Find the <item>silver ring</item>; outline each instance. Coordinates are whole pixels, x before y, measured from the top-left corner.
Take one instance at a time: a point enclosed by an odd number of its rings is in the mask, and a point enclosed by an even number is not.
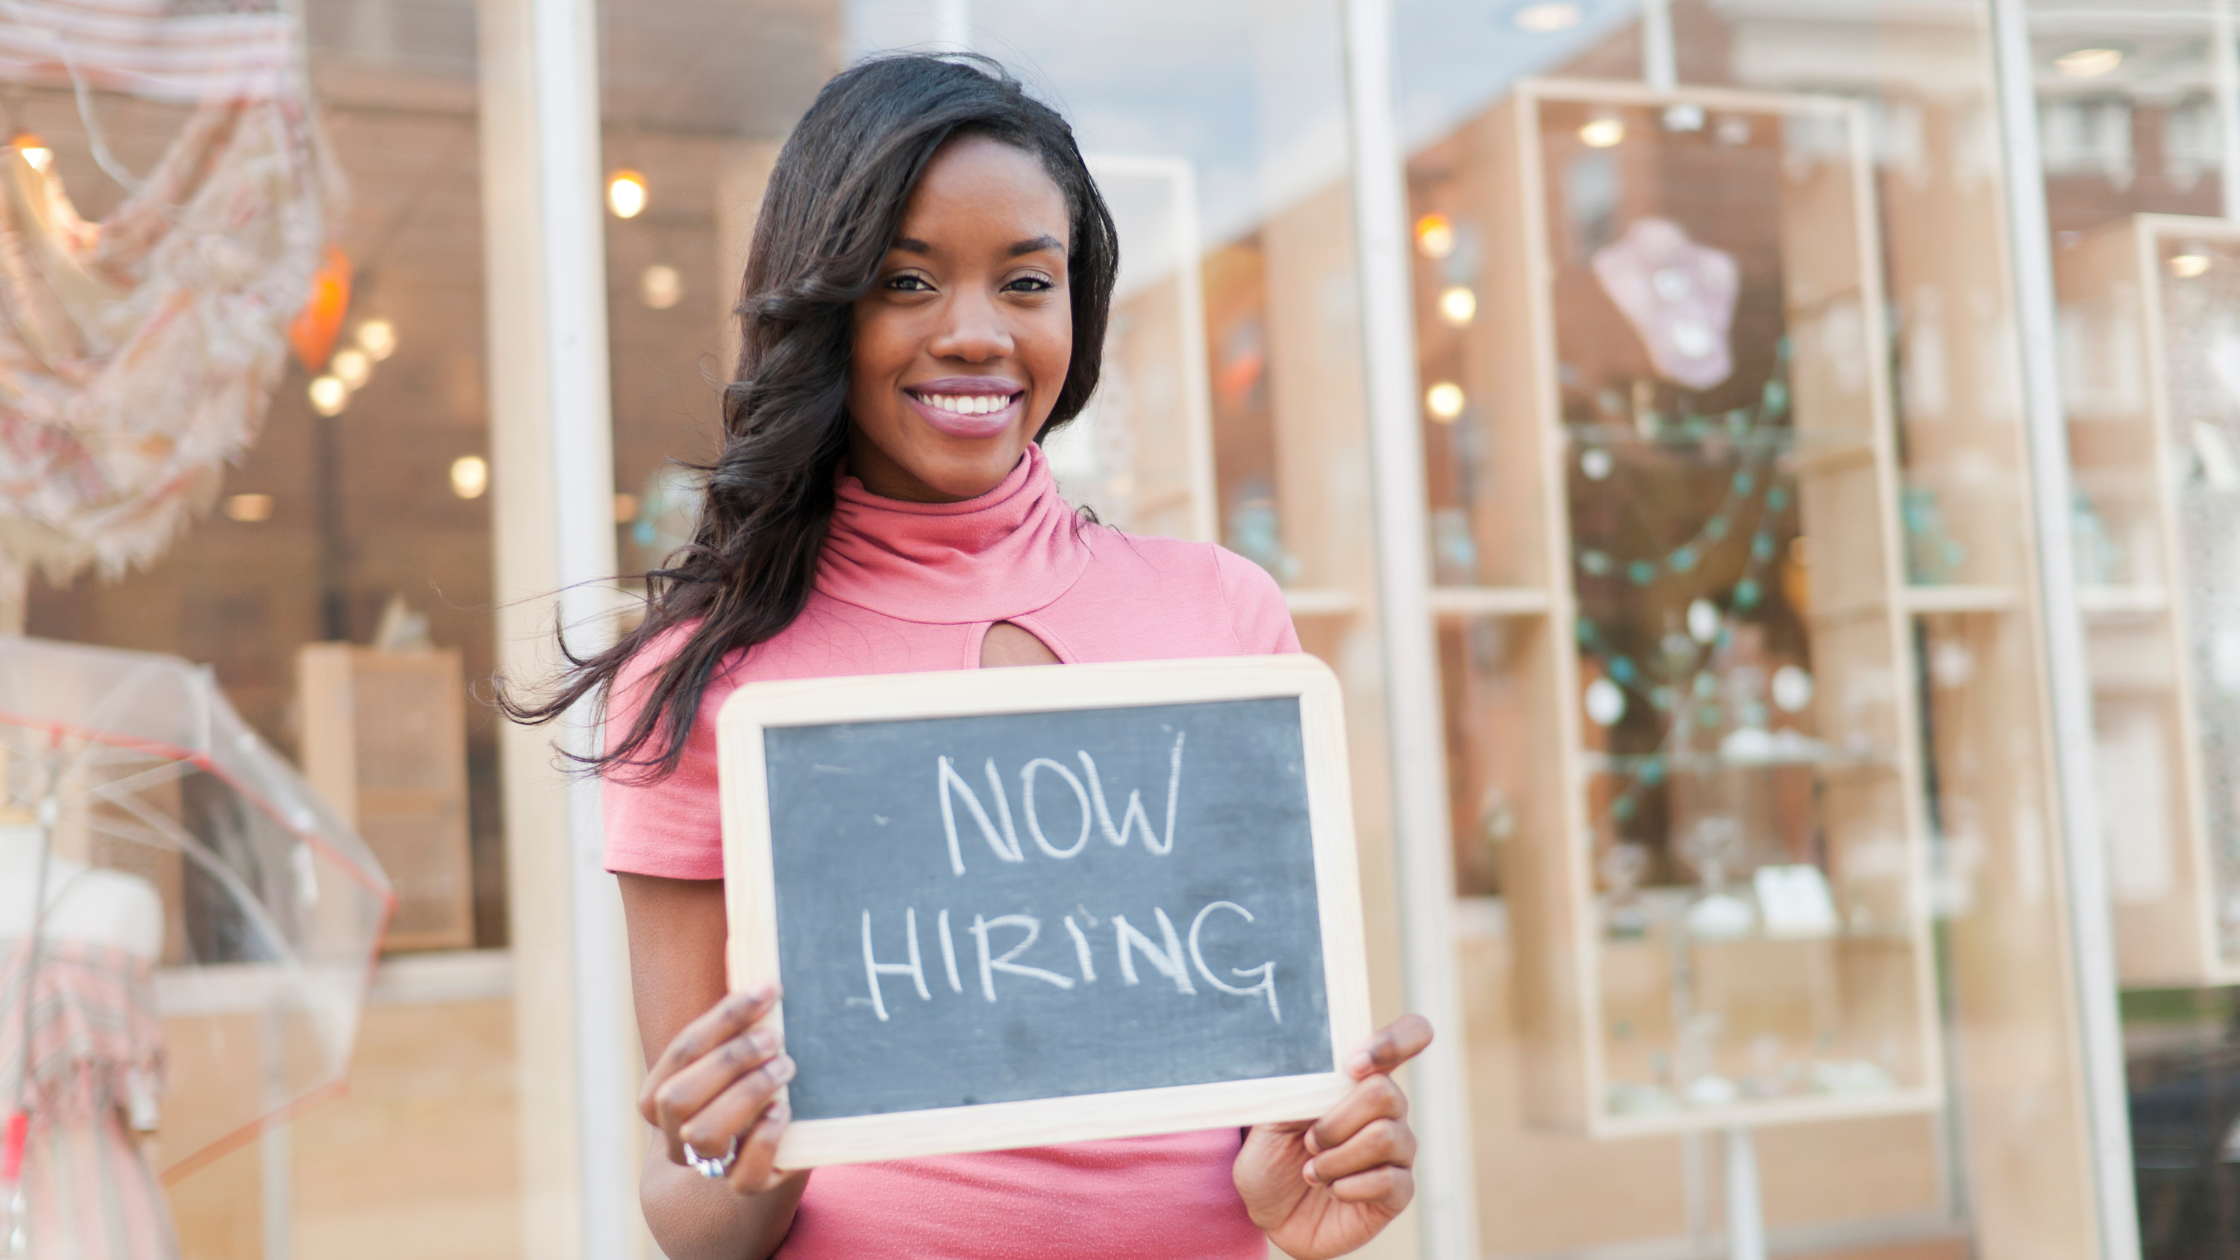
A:
[[[741,1145],[741,1136],[734,1135],[726,1152],[720,1157],[703,1156],[688,1144],[683,1147],[688,1165],[703,1176],[710,1179],[719,1179],[727,1176],[735,1164]]]

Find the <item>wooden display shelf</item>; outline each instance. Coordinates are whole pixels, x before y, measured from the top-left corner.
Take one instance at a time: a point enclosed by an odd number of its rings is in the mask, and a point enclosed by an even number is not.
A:
[[[397,894],[398,906],[384,942],[384,950],[459,950],[473,946],[473,897],[467,792],[465,686],[457,650],[382,651],[343,643],[313,643],[300,648],[297,664],[302,720],[301,759],[306,779],[359,833],[381,863]]]
[[[1498,880],[1522,963],[1514,979],[1527,1111],[1533,1121],[1606,1138],[1933,1111],[1944,1091],[1927,907],[1922,783],[1911,672],[1912,615],[2012,609],[2013,590],[1957,586],[1928,593],[1905,585],[1872,174],[1863,112],[1836,99],[1532,79],[1416,162],[1414,214],[1444,216],[1467,247],[1418,259],[1419,344],[1425,384],[1452,383],[1468,402],[1454,423],[1425,422],[1432,508],[1447,521],[1450,570],[1467,557],[1480,586],[1437,589],[1461,880]],[[1683,389],[1647,339],[1702,342],[1701,333],[1622,313],[1592,261],[1649,218],[1664,220],[1735,267],[1729,370]],[[1699,908],[1723,897],[1769,924],[1775,879],[1806,867],[1828,897],[1824,924],[1789,936],[1717,927]],[[1674,297],[1721,266],[1696,252],[1693,275],[1657,261],[1646,282],[1683,318],[1703,312]],[[1619,842],[1644,854],[1640,883],[1614,892],[1603,864]],[[1476,316],[1457,328],[1434,303],[1455,284],[1474,288]],[[1777,670],[1789,679],[1779,707],[1754,692],[1693,689],[1762,687]],[[1730,827],[1739,838],[1723,875],[1708,839]],[[1647,926],[1633,921],[1635,898],[1664,906]]]
[[[2219,331],[2240,317],[2240,222],[2144,214],[2118,222],[2056,251],[2071,454],[2079,495],[2079,602],[2085,618],[2100,756],[2101,810],[2121,983],[2136,987],[2240,984],[2240,847],[2240,680],[2229,678],[2240,642],[2240,538],[2240,474],[2232,459],[2240,434],[2232,416],[2240,381],[2227,382]]]

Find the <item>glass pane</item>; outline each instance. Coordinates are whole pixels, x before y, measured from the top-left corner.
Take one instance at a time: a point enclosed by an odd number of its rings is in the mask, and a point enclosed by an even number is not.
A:
[[[2240,482],[2229,470],[2240,384],[2224,366],[2240,323],[2240,230],[2232,226],[2230,147],[2239,113],[2229,83],[2235,50],[2229,25],[2220,40],[2213,5],[2176,6],[2143,28],[2123,6],[2034,2],[2029,6],[2047,214],[2054,234],[2062,383],[2075,488],[2072,536],[2093,688],[2097,773],[2132,1089],[2133,1138],[2144,1255],[2185,1256],[2230,1243],[2229,1217],[2240,1200],[2218,1152],[2235,1116],[2220,1100],[2234,1034],[2216,1018],[2240,972],[2240,845],[2235,792],[2240,786],[2240,610],[2232,605]]]
[[[92,1142],[103,1177],[57,1181],[80,1213],[168,1214],[184,1255],[353,1255],[374,1244],[437,1257],[487,1254],[519,1245],[506,885],[494,723],[467,693],[495,667],[476,16],[473,6],[349,0],[41,9],[71,53],[68,68],[12,28],[0,37],[0,112],[10,127],[8,253],[23,259],[24,208],[45,200],[37,283],[8,270],[0,422],[12,463],[59,426],[91,452],[75,472],[51,462],[36,474],[39,498],[0,491],[0,550],[35,564],[22,640],[0,665],[7,731],[48,701],[73,711],[75,735],[42,748],[1,740],[0,852],[42,840],[33,804],[52,791],[62,805],[52,841],[58,896],[116,899],[154,940],[155,968],[109,1016],[160,1046],[161,1081],[90,1061],[83,1068],[153,1140],[140,1151],[162,1184],[138,1182],[124,1129],[33,1130],[33,1179],[57,1172],[57,1140]],[[92,975],[81,919],[60,912],[45,934],[41,988]],[[398,896],[375,1002],[365,1002],[387,882]],[[43,315],[60,312],[87,340],[61,365]],[[68,1247],[52,1218],[33,1214],[31,1248]],[[0,874],[12,902],[33,880]],[[23,323],[27,298],[57,307]]]
[[[1765,1218],[1776,1244],[1806,1251],[1923,1242],[1932,1255],[2012,1247],[2085,1255],[2089,1223],[2042,1216],[2080,1198],[2084,1140],[2060,969],[2045,962],[2066,936],[2047,883],[2051,802],[2038,700],[2021,438],[1997,185],[1980,156],[1993,116],[1980,8],[1668,6],[1673,58],[1659,67],[1635,6],[1564,1],[1484,9],[1430,0],[1397,5],[1434,571],[1473,1048],[1505,1057],[1474,1080],[1485,1254],[1544,1254],[1625,1245],[1710,1246],[1722,1214],[1713,1132],[1755,1129]],[[2066,1170],[2016,1175],[2003,1152],[2032,1144],[2071,1152]],[[2051,1052],[2021,1071],[1993,1049],[2024,1026]],[[1622,1182],[1638,1190],[1621,1200],[1575,1188]]]

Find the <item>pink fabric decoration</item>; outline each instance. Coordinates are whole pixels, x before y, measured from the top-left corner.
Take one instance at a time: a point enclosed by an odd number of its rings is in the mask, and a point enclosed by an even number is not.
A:
[[[1730,254],[1693,242],[1679,225],[1661,218],[1647,217],[1635,221],[1620,240],[1596,252],[1591,264],[1603,288],[1642,339],[1658,374],[1689,389],[1706,390],[1724,381],[1734,372],[1729,335],[1739,287],[1738,267]]]

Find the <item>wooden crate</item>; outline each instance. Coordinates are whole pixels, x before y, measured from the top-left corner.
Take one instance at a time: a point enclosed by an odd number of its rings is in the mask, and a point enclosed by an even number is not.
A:
[[[2195,217],[2142,215],[2118,222],[2056,251],[2070,452],[2078,495],[2074,534],[2095,706],[2100,804],[2121,981],[2128,986],[2212,986],[2240,981],[2240,526],[2240,223]]]
[[[470,857],[463,677],[460,654],[453,649],[389,652],[336,643],[316,643],[300,649],[297,664],[302,713],[301,761],[307,778],[359,832],[392,881],[399,904],[384,946],[389,951],[470,948],[473,944],[473,895]]]
[[[1446,215],[1456,235],[1422,250],[1417,280],[1430,504],[1449,519],[1432,608],[1441,621],[1459,864],[1466,890],[1505,898],[1519,957],[1512,980],[1525,1108],[1533,1122],[1609,1137],[1931,1111],[1943,1103],[1942,1063],[1924,880],[1926,845],[1873,188],[1864,113],[1836,99],[1539,79],[1416,159],[1416,212]],[[1652,216],[1732,258],[1739,278],[1728,377],[1685,393],[1669,381],[1595,276],[1595,253]],[[1678,927],[1705,899],[1681,840],[1732,824],[1742,838],[1725,886],[1756,913],[1757,925],[1732,940]],[[1811,868],[1836,912],[1824,930],[1794,938],[1768,932],[1754,875],[1763,868]],[[1620,840],[1646,855],[1638,896],[1618,906],[1604,870]],[[1810,693],[1776,707],[1762,685],[1784,666],[1805,671]],[[1454,284],[1474,290],[1475,318],[1453,321],[1437,304]],[[1623,696],[1625,715],[1606,726],[1586,714],[1588,692]],[[1703,599],[1717,617],[1710,636],[1691,639],[1684,612]],[[1697,677],[1736,687],[1756,670],[1757,693],[1694,694]],[[1432,389],[1459,388],[1460,415],[1441,415]],[[1620,542],[1663,539],[1638,556]]]

